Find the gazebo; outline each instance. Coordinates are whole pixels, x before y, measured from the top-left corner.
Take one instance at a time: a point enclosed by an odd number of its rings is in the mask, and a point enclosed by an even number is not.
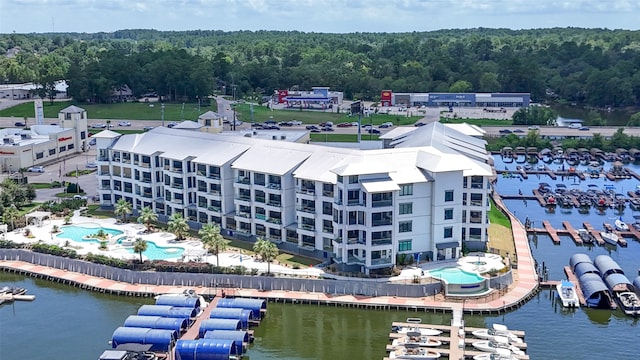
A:
[[[51,212],[43,211],[33,211],[33,212],[25,214],[26,224],[29,224],[30,219],[35,219],[35,225],[39,227],[43,226],[42,225],[43,220],[47,218],[50,218],[51,214]]]

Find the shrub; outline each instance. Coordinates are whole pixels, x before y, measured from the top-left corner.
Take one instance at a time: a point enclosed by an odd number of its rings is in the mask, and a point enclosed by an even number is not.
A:
[[[74,183],[68,183],[66,192],[69,193],[84,193],[83,189],[78,185]]]

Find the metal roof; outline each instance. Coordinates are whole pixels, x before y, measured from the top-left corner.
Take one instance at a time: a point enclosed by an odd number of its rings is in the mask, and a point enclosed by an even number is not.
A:
[[[576,265],[582,262],[584,262],[592,264],[593,262],[590,257],[586,254],[582,253],[576,253],[571,256],[569,262],[571,268],[575,270]],[[544,185],[549,186],[549,183]],[[540,185],[542,186],[542,182]]]
[[[605,282],[608,288],[612,291],[634,291],[634,287],[629,280],[624,274],[614,273],[609,275],[605,278]]]
[[[390,180],[384,181],[376,181],[362,182],[362,186],[367,193],[373,193],[388,192],[400,190],[400,188],[394,181]]]
[[[579,278],[579,283],[585,298],[590,298],[594,295],[600,292],[608,293],[608,289],[603,280],[599,276],[595,274],[589,273],[590,274],[585,274]]]
[[[597,275],[600,276],[600,271],[590,262],[580,262],[575,266],[574,271],[575,274],[578,278],[585,274],[592,273]]]
[[[610,256],[606,255],[598,255],[594,260],[595,265],[598,269],[603,277],[606,278],[610,274],[615,273],[624,274],[622,269]]]
[[[633,282],[634,288],[635,286],[636,293],[640,293],[640,276],[639,276],[635,278]]]

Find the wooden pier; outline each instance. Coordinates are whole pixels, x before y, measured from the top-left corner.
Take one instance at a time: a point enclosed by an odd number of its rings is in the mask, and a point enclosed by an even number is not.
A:
[[[475,342],[484,340],[473,336],[473,331],[484,330],[481,328],[456,326],[408,323],[404,322],[393,322],[392,327],[404,327],[423,328],[439,330],[443,332],[440,336],[429,336],[430,339],[441,341],[442,345],[439,347],[430,347],[427,349],[438,352],[452,360],[463,359],[478,355],[487,354],[486,352],[482,352],[475,349],[471,350],[467,350]],[[390,333],[388,338],[391,340],[398,339],[406,336],[406,334]],[[517,330],[508,330],[513,334],[523,339],[525,338],[525,332]],[[515,346],[524,351],[529,347],[524,343],[511,343]],[[529,355],[514,355],[515,359],[529,360]],[[393,351],[397,348],[390,344],[386,345],[387,352]],[[382,359],[385,360],[390,360],[389,356]]]
[[[217,307],[217,304],[219,299],[216,295],[213,300],[210,301],[208,305],[203,311],[196,319],[190,327],[180,338],[182,340],[194,340],[198,338],[200,326],[202,321],[209,318],[211,313],[213,309]]]
[[[549,236],[555,244],[561,244],[560,235],[566,236],[570,236],[577,245],[584,245],[584,243],[580,237],[578,231],[567,221],[562,221],[563,229],[557,229],[552,226],[548,220],[542,220],[543,228],[527,228],[527,232],[536,234],[540,233],[549,235]],[[597,230],[589,222],[583,222],[583,226],[595,239],[598,245],[604,245],[605,242],[600,234],[601,231],[613,232],[614,234],[618,235],[618,245],[625,248],[628,244],[626,238],[631,238],[637,241],[640,241],[640,231],[634,227],[630,227],[628,231],[623,231],[615,230],[610,223],[603,223],[604,230]]]
[[[551,238],[554,243],[556,244],[560,244],[560,239],[559,237],[556,229],[552,227],[548,220],[543,220],[543,224],[544,228]]]
[[[581,306],[586,306],[586,301],[578,280],[571,268],[570,266],[565,266],[564,269],[565,274],[570,282],[572,282],[576,290],[576,292],[578,296],[579,302]]]
[[[605,242],[602,238],[599,231],[593,228],[591,224],[587,222],[583,222],[584,227],[590,234],[594,236],[598,245],[603,245],[606,243]]]
[[[568,233],[572,238],[577,245],[581,245],[584,243],[583,242],[578,233],[578,231],[573,228],[569,221],[563,221],[562,223],[564,228],[566,229]]]

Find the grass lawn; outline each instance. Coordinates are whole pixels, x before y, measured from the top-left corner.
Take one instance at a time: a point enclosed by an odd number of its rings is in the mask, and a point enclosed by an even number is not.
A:
[[[57,118],[59,111],[71,105],[76,105],[86,110],[88,115],[89,119],[112,119],[117,120],[121,119],[134,120],[162,120],[162,114],[161,103],[128,103],[106,104],[77,104],[71,101],[65,102],[55,102],[52,104],[45,100],[43,104],[45,118]],[[217,111],[215,100],[211,106],[202,106],[198,109],[198,103],[165,103],[164,116],[165,121],[196,120],[200,114],[210,111]],[[25,117],[34,117],[34,107],[33,102],[27,102],[4,110],[0,110],[0,117],[15,117],[20,120]]]
[[[31,187],[32,185],[34,189],[48,189],[52,188],[52,183],[30,183]]]
[[[357,134],[343,134],[321,133],[311,133],[310,138],[312,142],[357,142]],[[367,140],[378,140],[379,134],[372,135],[368,134],[362,134],[361,139],[366,141]]]
[[[109,211],[103,210],[100,209],[100,205],[92,204],[94,205],[88,205],[87,208],[87,214],[93,216],[91,217],[100,218],[113,218],[114,216],[113,211]]]
[[[283,121],[298,120],[305,124],[317,124],[323,122],[331,121],[335,124],[343,122],[351,122],[358,121],[357,117],[352,117],[345,113],[338,114],[334,112],[287,110],[270,110],[265,106],[253,105],[253,122],[260,123],[269,120],[273,120],[277,122]],[[371,117],[361,119],[362,124],[368,124],[379,125],[385,122],[391,122],[397,125],[412,125],[422,117],[417,116],[409,117],[394,115],[376,114]],[[248,104],[238,104],[236,107],[236,116],[241,120],[245,122],[252,122],[251,111],[251,106]]]
[[[511,228],[511,224],[508,218],[498,209],[493,200],[491,200],[490,204],[492,205],[491,206],[489,214],[489,219],[491,224],[497,224],[501,225],[505,227]]]
[[[64,174],[67,177],[72,177],[86,175],[96,172],[96,169],[84,169],[82,170],[75,170],[68,172]]]
[[[491,208],[489,214],[490,225],[488,230],[489,234],[489,242],[488,247],[499,250],[500,255],[505,256],[508,254],[515,254],[515,246],[510,221],[496,206],[492,199],[491,201]]]
[[[33,202],[33,203],[19,207],[18,209],[21,217],[37,208],[42,204],[38,202]]]

